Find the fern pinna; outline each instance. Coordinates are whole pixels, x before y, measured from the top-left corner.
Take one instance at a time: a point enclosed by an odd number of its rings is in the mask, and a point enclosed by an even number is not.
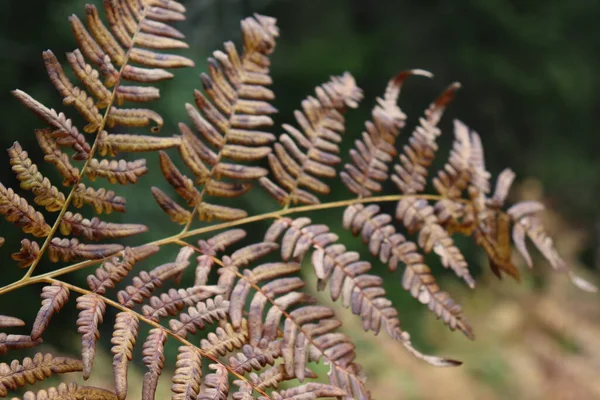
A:
[[[383,286],[383,276],[355,250],[349,249],[328,226],[294,214],[347,207],[340,216],[344,227],[363,240],[369,251],[392,271],[402,267],[402,286],[446,324],[473,339],[473,331],[455,300],[439,286],[423,255],[434,252],[442,264],[473,288],[475,281],[464,256],[454,242],[454,234],[469,237],[487,253],[493,273],[519,279],[519,272],[511,260],[512,244],[531,267],[532,261],[525,244],[528,237],[556,270],[564,273],[579,287],[592,292],[596,287],[573,274],[560,256],[537,214],[544,209],[538,202],[523,202],[507,207],[505,201],[515,176],[511,170],[502,171],[492,192],[480,137],[460,121],[454,121],[454,142],[447,164],[430,179],[429,171],[437,152],[438,124],[460,85],[454,82],[428,108],[402,148],[396,144],[407,118],[397,104],[404,81],[415,75],[431,77],[425,70],[408,70],[393,77],[376,104],[362,134],[355,141],[339,176],[352,195],[345,201],[321,203],[343,157],[339,149],[345,129],[344,113],[358,106],[364,95],[349,72],[333,77],[302,102],[293,124],[283,124],[284,133],[276,136],[271,115],[276,112],[269,68],[279,32],[274,18],[258,15],[242,20],[242,47],[228,42],[208,60],[207,73],[201,75],[202,90],[194,91],[195,104],[184,104],[190,121],[179,123],[179,134],[162,136],[121,133],[125,128],[148,127],[155,133],[165,124],[161,115],[149,108],[134,108],[131,103],[150,103],[161,95],[152,83],[173,77],[171,69],[195,65],[186,57],[164,52],[187,48],[183,34],[170,25],[184,19],[185,7],[173,0],[104,0],[104,19],[94,5],[86,5],[85,23],[75,15],[69,19],[79,47],[66,55],[66,64],[49,50],[42,54],[51,81],[67,106],[72,106],[87,123],[80,130],[66,114],[47,107],[19,89],[12,93],[44,123],[35,133],[46,163],[51,164],[63,179],[61,186],[44,177],[26,150],[17,141],[8,151],[10,164],[23,190],[32,192],[35,205],[0,183],[0,212],[28,235],[12,257],[26,272],[22,279],[0,288],[0,294],[41,283],[41,309],[30,327],[14,316],[0,316],[0,329],[29,329],[28,334],[0,333],[0,353],[39,346],[53,316],[76,294],[77,329],[81,337],[81,355],[75,358],[40,353],[0,365],[0,395],[55,374],[80,371],[86,380],[92,373],[97,343],[107,308],[117,309],[112,338],[114,387],[101,388],[70,383],[23,395],[25,399],[124,399],[134,390],[127,380],[136,342],[140,341],[145,371],[140,397],[153,400],[166,361],[174,362],[173,399],[307,399],[322,398],[367,399],[371,397],[352,341],[342,330],[333,308],[320,303],[310,293],[320,289],[360,318],[364,330],[388,335],[417,357],[437,366],[459,365],[459,361],[423,354],[415,348]],[[159,183],[150,190],[159,207],[183,228],[178,234],[134,247],[124,247],[119,240],[148,230],[142,223],[119,224],[87,216],[91,209],[98,215],[126,211],[126,200],[115,191],[92,184],[99,178],[122,185],[136,184],[149,169],[145,159],[117,159],[121,153],[159,152],[159,166],[169,186]],[[220,198],[238,198],[252,189],[256,180],[283,208],[261,215],[248,215],[242,203]],[[133,272],[137,264],[170,245],[181,248],[173,261]],[[263,238],[243,247],[238,243],[247,236],[246,223],[273,219]],[[94,266],[85,288],[63,281],[63,275]],[[33,275],[46,253],[50,261],[66,264],[47,273]],[[317,288],[307,288],[300,271],[311,267],[317,278]],[[177,360],[165,360],[166,341],[180,342]],[[397,202],[394,216],[381,211],[381,202]],[[330,369],[326,377],[317,376],[314,363],[323,363]],[[392,181],[398,193],[382,194],[387,181]],[[184,272],[194,269],[193,283],[185,283]],[[141,324],[152,328],[146,337],[139,338]],[[193,228],[194,221],[224,221]],[[57,213],[52,225],[45,221],[49,213]],[[67,76],[67,63],[79,85]],[[170,280],[175,288],[160,290]],[[430,182],[435,192],[425,192]],[[194,334],[207,333],[200,341]]]

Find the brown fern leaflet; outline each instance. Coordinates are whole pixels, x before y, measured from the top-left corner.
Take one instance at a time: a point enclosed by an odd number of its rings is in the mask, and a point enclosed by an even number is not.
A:
[[[401,72],[390,80],[382,96],[377,98],[363,133],[356,138],[338,177],[353,195],[346,201],[324,201],[344,156],[339,149],[346,129],[344,113],[359,106],[364,94],[348,71],[318,86],[294,114],[295,124],[282,124],[284,134],[274,135],[270,64],[279,31],[274,18],[256,14],[241,21],[242,47],[227,42],[210,57],[192,104],[184,104],[190,122],[178,124],[178,135],[139,135],[123,129],[142,127],[155,134],[166,123],[158,112],[144,107],[161,96],[154,83],[173,77],[172,68],[194,66],[188,58],[167,52],[188,48],[183,34],[171,25],[185,18],[185,8],[174,0],[105,0],[103,14],[93,5],[86,5],[84,21],[73,15],[69,20],[79,47],[66,55],[66,64],[49,49],[42,55],[51,82],[61,96],[87,123],[80,128],[63,112],[47,107],[19,89],[12,93],[45,124],[34,132],[44,158],[61,175],[62,183],[50,182],[18,141],[8,150],[9,162],[21,189],[32,192],[27,198],[0,183],[0,214],[26,234],[12,258],[27,271],[22,279],[0,288],[0,295],[31,284],[42,284],[40,308],[31,325],[14,316],[0,316],[0,355],[37,347],[69,300],[74,300],[78,313],[76,325],[81,338],[81,353],[76,358],[41,353],[0,364],[0,397],[56,374],[80,372],[85,380],[92,376],[102,325],[116,311],[111,331],[113,386],[103,388],[66,383],[24,394],[23,399],[125,399],[132,396],[153,400],[164,371],[172,366],[171,387],[174,399],[371,399],[369,388],[354,341],[344,332],[337,308],[348,308],[368,333],[387,335],[419,359],[436,366],[457,366],[461,361],[420,353],[412,344],[410,334],[401,327],[401,315],[388,296],[379,267],[366,261],[328,226],[298,213],[346,207],[340,214],[343,227],[362,240],[371,254],[392,271],[402,268],[401,286],[448,326],[474,339],[474,332],[457,301],[441,288],[425,257],[431,252],[471,288],[476,286],[468,262],[454,242],[455,234],[468,237],[487,254],[491,269],[499,278],[506,274],[518,280],[521,275],[511,256],[513,245],[531,267],[534,263],[526,244],[528,238],[557,272],[565,273],[580,289],[595,291],[596,287],[570,271],[542,223],[543,204],[529,201],[505,205],[515,175],[509,168],[499,174],[493,193],[480,136],[458,120],[454,120],[454,141],[446,164],[430,177],[442,131],[438,125],[460,86],[453,82],[426,109],[403,147],[397,145],[408,118],[397,103],[406,80],[432,74],[418,69]],[[135,246],[125,246],[121,239],[147,231],[145,224],[109,222],[94,214],[125,213],[127,200],[108,187],[92,187],[90,182],[105,181],[110,185],[138,185],[150,169],[159,169],[179,200],[158,183],[150,191],[169,219],[184,227],[179,233]],[[282,207],[264,214],[250,216],[238,200],[258,183]],[[145,371],[142,383],[131,381],[128,371],[139,346]],[[61,277],[91,266],[84,289]],[[118,158],[122,153],[157,152],[158,165],[150,165],[144,158]],[[45,253],[51,262],[66,263],[62,268],[34,274]],[[242,225],[270,219],[265,233]],[[168,359],[165,346],[178,342],[177,359]],[[325,290],[334,305],[325,305],[313,294]],[[307,285],[305,266],[318,278],[315,288]],[[395,215],[383,212],[382,202],[396,202]],[[176,247],[179,251],[165,263],[163,248]],[[385,195],[386,186],[395,186],[397,194]],[[196,218],[206,223],[195,228]]]

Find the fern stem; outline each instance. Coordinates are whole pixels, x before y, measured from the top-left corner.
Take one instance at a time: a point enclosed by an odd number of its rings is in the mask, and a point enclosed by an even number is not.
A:
[[[228,370],[228,372],[237,378],[244,381],[250,385],[254,390],[267,399],[273,399],[242,375],[238,373],[231,367],[217,358],[205,352],[200,348],[160,324],[149,319],[135,311],[120,304],[104,296],[54,278],[44,278],[42,281],[52,284],[59,284],[66,287],[70,290],[81,294],[82,295],[94,295],[99,297],[106,304],[123,312],[127,312],[133,314],[141,321],[155,328],[161,329],[167,334],[184,345],[194,348],[201,356],[211,360],[211,362],[220,364]]]
[[[357,198],[333,202],[283,209],[254,216],[187,231],[183,231],[174,235],[147,243],[145,245],[156,245],[160,246],[179,242],[184,243],[183,239],[215,231],[239,226],[268,219],[281,217],[287,215],[349,206],[355,204],[393,202],[405,199],[413,198],[433,200],[436,201],[444,198],[440,195],[420,194],[399,194],[393,195]],[[87,260],[74,264],[40,275],[32,277],[26,276],[17,281],[0,288],[0,295],[17,289],[26,286],[38,283],[101,263],[107,259],[100,259],[96,260]],[[461,199],[456,199],[456,201],[467,203],[469,200]]]
[[[421,194],[399,194],[397,195],[392,195],[358,198],[351,199],[327,203],[316,204],[312,205],[288,208],[284,208],[280,210],[249,217],[188,231],[179,235],[179,239],[190,237],[200,234],[233,227],[250,223],[272,218],[277,218],[286,215],[344,207],[356,204],[369,203],[374,203],[393,202],[408,198],[433,200],[436,201],[445,198],[439,195]],[[467,203],[467,200],[457,199],[458,201]],[[152,244],[159,244],[157,241]]]
[[[90,151],[77,179],[72,186],[70,192],[66,198],[62,208],[42,246],[36,258],[27,271],[23,279],[27,280],[33,273],[38,265],[60,225],[64,216],[67,211],[78,186],[85,175],[86,170],[95,153],[97,146],[99,133],[103,131],[106,125],[110,111],[113,105],[117,95],[117,91],[120,85],[123,72],[128,63],[131,52],[135,46],[135,39],[141,30],[142,24],[146,17],[147,12],[147,8],[144,8],[141,17],[138,22],[136,29],[131,39],[131,45],[127,50],[122,64],[119,70],[118,75],[111,94],[110,100],[108,104],[95,136]]]

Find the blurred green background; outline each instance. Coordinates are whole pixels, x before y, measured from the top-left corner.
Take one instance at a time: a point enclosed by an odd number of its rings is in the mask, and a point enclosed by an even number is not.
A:
[[[594,275],[600,273],[600,207],[600,163],[597,128],[600,123],[600,2],[589,0],[556,1],[538,0],[373,1],[185,0],[189,19],[177,26],[185,33],[191,48],[182,53],[196,61],[196,69],[178,71],[174,80],[161,85],[162,97],[153,108],[160,111],[166,122],[161,135],[175,134],[176,122],[186,120],[183,103],[193,101],[192,88],[200,87],[198,76],[205,67],[205,59],[226,40],[239,41],[239,19],[257,12],[278,18],[281,34],[271,65],[278,110],[275,133],[282,122],[288,122],[302,99],[331,75],[350,71],[366,94],[360,109],[348,113],[346,150],[362,129],[377,96],[382,94],[388,79],[401,70],[420,67],[436,74],[432,80],[413,78],[406,83],[399,103],[409,117],[404,139],[428,103],[447,85],[456,80],[464,85],[445,117],[437,167],[445,161],[451,142],[451,120],[458,117],[481,134],[486,150],[488,168],[494,175],[509,165],[517,174],[522,196],[542,198],[552,210],[548,217],[559,244],[570,256],[569,261]],[[512,282],[498,283],[490,279],[481,253],[466,245],[465,256],[480,274],[479,290],[471,294],[450,277],[444,284],[464,305],[481,342],[473,345],[457,333],[449,333],[409,296],[399,291],[399,276],[387,283],[405,326],[422,349],[452,355],[468,362],[459,372],[434,371],[409,359],[399,350],[384,367],[380,358],[387,354],[350,319],[346,329],[357,336],[358,346],[377,398],[402,398],[389,395],[401,390],[406,398],[422,399],[453,398],[452,392],[472,399],[535,398],[568,398],[585,381],[586,391],[573,398],[600,398],[599,383],[582,378],[579,369],[600,373],[600,356],[587,336],[595,336],[600,345],[598,296],[581,295],[555,278],[546,277],[547,264],[541,265],[521,288]],[[9,94],[12,89],[21,88],[49,106],[67,112],[49,81],[40,54],[49,47],[59,56],[75,47],[67,17],[73,13],[82,16],[85,0],[20,1],[4,0],[0,6],[0,148],[6,149],[17,139],[39,164],[42,158],[32,131],[41,123]],[[127,215],[111,215],[110,219],[146,223],[151,231],[129,242],[140,243],[165,236],[177,230],[148,195],[151,184],[166,188],[157,167],[136,187],[113,188],[128,199]],[[31,322],[38,304],[38,288],[26,288],[2,297],[0,312],[27,316]],[[50,331],[45,340],[65,353],[77,352],[72,305],[56,319],[62,323]],[[244,198],[251,213],[273,210],[277,207],[259,188]],[[20,233],[3,221],[0,230],[8,242],[0,251],[3,260],[19,248]],[[1,153],[0,181],[7,186],[18,187],[5,153]],[[19,278],[23,272],[8,261],[0,278],[2,286]],[[538,302],[549,302],[566,307],[562,315],[551,317],[539,312]],[[315,214],[315,219],[339,229],[340,211]],[[340,183],[331,182],[332,194],[323,201],[346,199],[351,195]],[[358,241],[339,231],[349,248],[362,249]],[[68,278],[83,286],[87,270]],[[568,336],[580,334],[580,323],[592,332],[583,339]],[[555,323],[579,315],[576,326]],[[160,252],[158,260],[168,260],[174,252]],[[56,179],[54,171],[41,166],[42,173]],[[574,358],[572,371],[561,360]],[[551,342],[537,353],[534,344]],[[103,335],[104,350],[108,352],[108,334]],[[108,369],[96,379],[111,378]],[[53,266],[41,265],[40,270],[49,271]],[[155,165],[155,158],[149,157],[149,166]]]

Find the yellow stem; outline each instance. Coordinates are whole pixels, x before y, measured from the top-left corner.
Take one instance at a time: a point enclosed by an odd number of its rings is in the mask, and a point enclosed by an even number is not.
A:
[[[181,242],[183,239],[215,231],[234,227],[273,218],[279,218],[286,215],[337,208],[364,203],[373,203],[392,202],[410,198],[428,199],[436,201],[444,198],[438,195],[420,194],[398,194],[393,195],[357,198],[334,202],[289,208],[236,220],[187,231],[183,231],[174,235],[147,243],[146,245],[155,245],[159,246]],[[0,288],[0,295],[17,289],[26,286],[37,283],[98,264],[106,260],[106,258],[97,260],[87,260],[34,277],[28,276],[24,277],[20,280]],[[467,203],[467,199],[457,199],[456,201]]]

